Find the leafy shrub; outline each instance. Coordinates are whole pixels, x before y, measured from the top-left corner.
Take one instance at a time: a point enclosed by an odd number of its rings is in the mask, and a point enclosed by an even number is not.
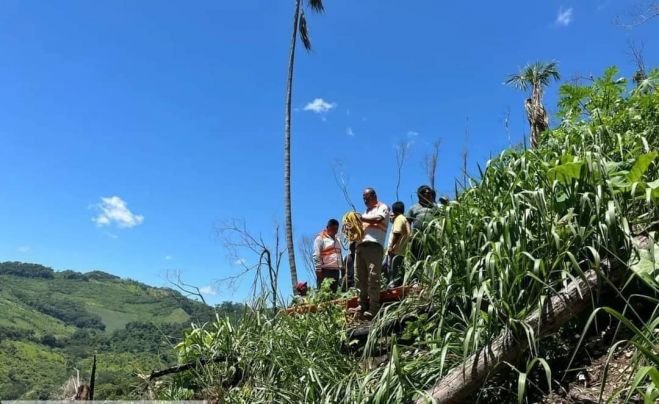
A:
[[[14,291],[14,294],[24,303],[43,313],[58,319],[69,325],[75,326],[79,328],[92,328],[102,330],[106,329],[100,316],[89,313],[85,308],[83,304],[72,300],[60,299],[49,296],[30,296],[18,291]]]
[[[118,280],[122,279],[118,276],[107,273],[102,271],[96,270],[97,271],[93,271],[85,273],[85,276],[90,280]]]
[[[0,275],[10,275],[29,278],[35,278],[54,279],[54,270],[51,268],[36,264],[23,263],[19,262],[2,262],[0,265]]]

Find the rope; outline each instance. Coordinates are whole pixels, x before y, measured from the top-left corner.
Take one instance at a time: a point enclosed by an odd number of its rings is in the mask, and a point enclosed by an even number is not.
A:
[[[348,242],[353,242],[362,240],[364,232],[363,229],[362,222],[359,215],[353,211],[349,211],[343,216],[342,221],[342,232]]]

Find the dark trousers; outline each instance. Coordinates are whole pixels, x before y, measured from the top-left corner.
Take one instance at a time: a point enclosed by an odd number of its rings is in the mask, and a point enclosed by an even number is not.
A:
[[[367,306],[372,313],[376,313],[380,308],[380,302],[381,274],[384,251],[381,244],[374,242],[361,242],[356,248],[355,270],[356,278],[356,283],[360,292],[359,296],[359,300],[362,310]]]
[[[331,284],[331,291],[336,293],[338,289],[340,278],[340,272],[341,272],[339,268],[334,269],[322,268],[321,270],[316,272],[317,278],[317,287],[319,290],[322,284],[325,279],[332,279],[333,281]]]
[[[385,259],[387,281],[391,284],[396,287],[401,286],[403,281],[404,275],[401,270],[402,268],[404,257],[401,255],[392,255],[394,256],[387,255]]]

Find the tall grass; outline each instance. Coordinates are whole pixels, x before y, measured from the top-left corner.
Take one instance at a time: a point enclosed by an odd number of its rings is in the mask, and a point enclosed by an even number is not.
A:
[[[251,310],[236,328],[221,320],[206,327],[191,330],[180,350],[183,359],[220,354],[232,357],[226,364],[214,366],[203,386],[220,389],[222,398],[230,402],[405,402],[422,395],[424,390],[471,354],[482,348],[504,329],[513,329],[530,343],[526,372],[519,374],[518,399],[523,402],[528,371],[539,364],[552,377],[548,364],[541,358],[537,332],[523,320],[568,283],[590,269],[600,270],[604,262],[630,266],[629,277],[640,277],[651,288],[640,298],[657,306],[659,272],[655,263],[634,244],[635,236],[645,237],[653,248],[656,238],[654,223],[659,219],[659,97],[656,91],[659,74],[655,69],[640,86],[629,91],[625,81],[616,77],[616,69],[610,69],[590,86],[562,86],[560,104],[561,126],[544,135],[545,143],[533,150],[508,150],[486,164],[473,186],[444,208],[417,239],[429,256],[418,262],[407,256],[406,281],[417,280],[424,288],[420,295],[384,309],[374,323],[363,356],[368,356],[384,346],[390,348],[387,362],[380,366],[364,366],[364,359],[342,352],[346,344],[344,315],[336,309],[303,316],[273,315],[260,305]],[[637,335],[631,342],[639,350],[635,376],[621,398],[643,393],[648,400],[657,396],[657,315],[646,324],[630,308],[619,315],[611,309],[600,309],[618,318]],[[400,340],[385,334],[385,324],[414,312],[424,313],[408,326]],[[240,380],[231,379],[240,368]],[[592,308],[600,307],[596,297]]]

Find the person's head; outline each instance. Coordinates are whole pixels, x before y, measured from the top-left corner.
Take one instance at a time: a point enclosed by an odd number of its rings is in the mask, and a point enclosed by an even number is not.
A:
[[[448,205],[449,201],[447,197],[443,196],[439,198],[439,203],[444,206]]]
[[[305,296],[307,293],[308,289],[307,282],[298,282],[295,288],[299,296]]]
[[[434,197],[433,195],[434,191],[430,187],[426,185],[421,185],[417,190],[417,194],[419,203],[424,206],[431,206],[434,201]]]
[[[326,229],[327,233],[331,236],[335,236],[338,232],[339,228],[339,224],[338,220],[334,219],[330,219],[327,224]]]
[[[375,206],[378,202],[377,198],[377,194],[373,188],[365,188],[363,192],[363,200],[365,205],[370,208]]]
[[[404,210],[405,208],[404,203],[400,201],[397,201],[392,204],[391,209],[391,216],[392,220],[396,217],[400,215],[404,214]]]

